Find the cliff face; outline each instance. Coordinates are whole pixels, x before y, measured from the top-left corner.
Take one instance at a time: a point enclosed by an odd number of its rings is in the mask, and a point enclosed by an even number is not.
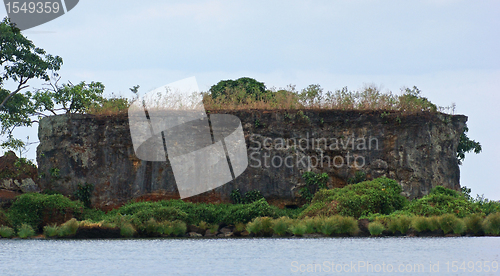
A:
[[[401,185],[406,196],[413,198],[422,196],[438,185],[453,189],[459,189],[459,170],[456,153],[460,135],[467,120],[467,116],[457,115],[453,116],[437,113],[424,113],[408,115],[374,111],[335,111],[329,110],[294,111],[237,111],[217,112],[232,114],[240,118],[243,127],[248,153],[248,166],[244,173],[231,182],[208,192],[192,197],[190,201],[218,202],[229,201],[231,191],[238,188],[243,193],[250,190],[259,190],[268,200],[283,204],[293,204],[300,201],[299,188],[305,183],[301,176],[307,170],[329,174],[329,187],[341,187],[346,185],[348,179],[355,176],[356,171],[364,172],[368,179],[384,176],[397,180]],[[110,117],[86,115],[62,115],[44,118],[40,121],[39,132],[40,145],[37,150],[37,160],[39,168],[40,184],[42,188],[55,190],[67,195],[73,194],[79,184],[89,183],[95,185],[92,200],[95,207],[111,208],[132,199],[158,199],[179,198],[174,176],[169,162],[152,162],[140,160],[135,156],[126,114]]]

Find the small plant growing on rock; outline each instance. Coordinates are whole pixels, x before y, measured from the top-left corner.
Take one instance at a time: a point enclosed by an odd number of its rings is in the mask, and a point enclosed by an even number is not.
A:
[[[14,229],[7,226],[1,226],[0,229],[0,236],[4,238],[11,238],[14,234],[15,233]]]
[[[18,236],[23,239],[34,236],[35,235],[35,231],[34,230],[31,226],[32,225],[26,224],[22,224],[18,231]]]
[[[374,236],[378,236],[382,234],[382,233],[385,229],[384,225],[381,223],[377,221],[376,221],[369,223],[368,228],[370,235]]]

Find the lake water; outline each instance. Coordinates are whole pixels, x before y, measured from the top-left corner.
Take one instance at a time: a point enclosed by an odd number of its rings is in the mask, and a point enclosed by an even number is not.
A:
[[[500,275],[500,237],[420,238],[391,238],[296,238],[202,239],[146,239],[122,240],[0,240],[0,275],[329,275],[341,272],[357,275],[385,274],[426,275]]]

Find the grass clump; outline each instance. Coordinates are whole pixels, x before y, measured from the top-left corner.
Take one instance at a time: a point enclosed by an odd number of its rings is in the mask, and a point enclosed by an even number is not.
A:
[[[70,220],[61,225],[58,230],[58,236],[61,237],[70,236],[75,235],[79,227],[79,222],[75,219],[74,218]]]
[[[352,217],[340,217],[339,220],[339,234],[345,234],[354,235],[359,231],[358,224],[356,219]]]
[[[295,223],[290,226],[290,230],[293,235],[298,236],[303,236],[306,232],[306,226],[303,222],[297,221]]]
[[[23,239],[34,236],[35,234],[35,232],[33,228],[30,224],[23,223],[20,227],[18,231],[18,236]]]
[[[487,216],[484,220],[482,225],[485,232],[485,233],[489,234],[498,235],[500,234],[500,212],[496,212],[498,213],[493,213]]]
[[[369,223],[368,228],[370,235],[374,236],[378,236],[382,234],[382,233],[385,229],[384,225],[380,222],[376,221]]]
[[[120,228],[120,234],[124,237],[128,238],[132,237],[136,234],[136,230],[135,229],[131,223],[124,223]]]
[[[284,236],[289,232],[289,228],[291,223],[290,219],[286,217],[282,217],[273,221],[273,232],[278,235],[280,236]]]
[[[405,216],[403,215],[396,218],[397,224],[397,229],[401,234],[405,235],[410,228],[412,223],[412,218],[407,216]]]
[[[59,227],[55,224],[51,224],[53,225],[48,225],[44,226],[43,231],[44,235],[47,237],[54,237],[58,235]]]
[[[177,220],[172,222],[172,235],[177,237],[185,235],[187,230],[187,226],[185,222]]]
[[[0,236],[3,238],[10,238],[14,236],[15,232],[13,228],[6,226],[1,226],[0,229]]]
[[[417,216],[413,218],[412,223],[412,228],[414,229],[418,232],[422,232],[426,231],[431,230],[432,227],[431,224],[432,223],[429,218],[421,216]]]
[[[461,233],[462,230],[465,231],[465,223],[463,223],[463,221],[452,214],[444,214],[438,218],[439,224],[442,231],[446,234],[452,232],[452,231],[457,234]]]
[[[480,215],[476,214],[472,214],[464,219],[465,224],[468,232],[475,234],[477,234],[482,231],[483,231],[482,223],[483,219]]]

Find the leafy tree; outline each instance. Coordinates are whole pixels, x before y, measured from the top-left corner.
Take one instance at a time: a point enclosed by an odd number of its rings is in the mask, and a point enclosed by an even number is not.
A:
[[[250,96],[256,100],[260,100],[265,98],[268,93],[266,90],[266,87],[264,83],[256,81],[254,78],[243,77],[236,80],[228,80],[220,81],[215,85],[212,86],[209,91],[213,99],[221,97],[232,97],[236,96],[239,101]]]
[[[4,18],[0,24],[0,65],[3,69],[0,75],[0,110],[1,134],[11,133],[14,128],[18,126],[30,126],[32,123],[31,116],[36,114],[40,111],[40,107],[37,102],[31,101],[33,95],[28,91],[23,91],[29,87],[28,82],[33,79],[40,79],[46,81],[50,80],[49,72],[56,74],[63,62],[61,57],[48,54],[42,49],[35,46],[32,41],[28,40],[14,24],[10,22],[8,18]],[[4,88],[4,84],[10,80],[16,83],[16,87],[12,92]]]
[[[469,130],[467,126],[465,126],[463,130],[463,133],[461,134],[459,144],[457,149],[457,153],[458,163],[461,164],[465,158],[465,153],[471,152],[472,151],[477,154],[479,154],[482,150],[480,143],[470,139],[466,134]]]

